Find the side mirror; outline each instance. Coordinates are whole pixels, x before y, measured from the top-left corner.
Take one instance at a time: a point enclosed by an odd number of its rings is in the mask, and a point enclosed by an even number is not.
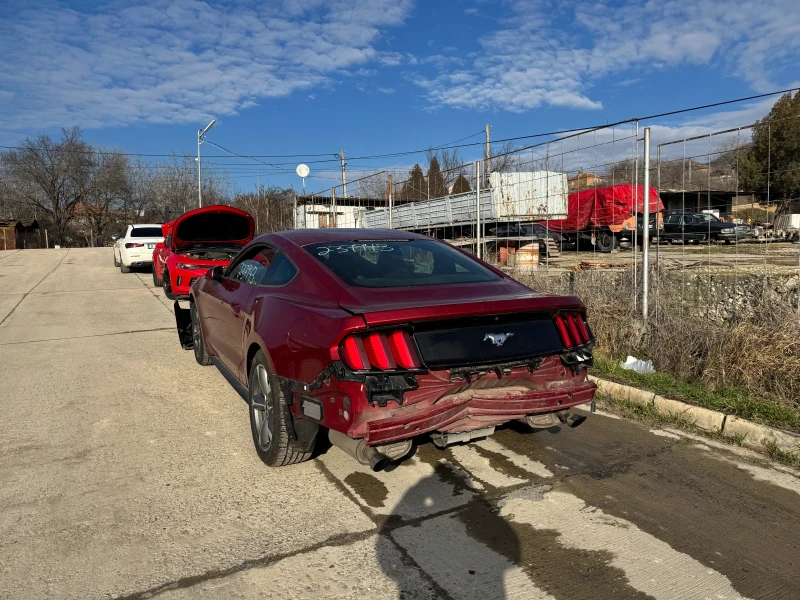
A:
[[[211,268],[210,268],[206,274],[207,277],[209,277],[215,281],[220,282],[224,279],[224,268],[221,266],[216,266]]]
[[[114,242],[115,241],[120,237],[118,235],[114,234],[112,236],[111,234],[111,238]]]
[[[161,249],[165,248],[165,243],[163,242],[157,242],[155,248],[157,249]]]

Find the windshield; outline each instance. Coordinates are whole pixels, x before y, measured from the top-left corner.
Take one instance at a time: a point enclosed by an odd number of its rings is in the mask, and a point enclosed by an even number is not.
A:
[[[136,227],[131,230],[130,237],[145,238],[160,238],[164,236],[160,227]]]
[[[378,241],[355,241],[315,244],[304,247],[307,251],[347,284],[351,286],[377,288],[487,282],[500,280],[499,276],[479,263],[444,243],[427,240],[398,241],[382,240]]]

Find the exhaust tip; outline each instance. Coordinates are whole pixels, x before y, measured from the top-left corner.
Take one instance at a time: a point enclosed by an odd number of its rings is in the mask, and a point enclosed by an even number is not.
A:
[[[586,420],[586,416],[575,413],[568,410],[564,410],[556,413],[559,420],[564,424],[571,428],[575,428],[582,424]]]
[[[376,472],[384,470],[391,462],[390,458],[375,451],[369,459],[369,465],[372,471]]]

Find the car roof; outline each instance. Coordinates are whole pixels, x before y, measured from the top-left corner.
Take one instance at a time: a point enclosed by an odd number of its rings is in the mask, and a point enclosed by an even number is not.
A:
[[[322,229],[301,229],[284,231],[276,234],[300,246],[318,243],[359,241],[390,240],[433,239],[427,236],[403,231],[384,229],[344,228],[324,228]]]
[[[154,227],[161,227],[161,224],[157,224],[153,223],[155,224],[131,224],[132,229],[133,228]]]

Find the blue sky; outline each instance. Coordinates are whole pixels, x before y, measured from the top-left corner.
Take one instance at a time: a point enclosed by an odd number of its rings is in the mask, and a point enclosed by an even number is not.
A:
[[[593,1],[389,0],[275,0],[214,2],[145,0],[50,2],[6,0],[0,10],[0,115],[0,144],[12,145],[28,135],[58,132],[58,127],[79,125],[90,142],[132,153],[196,152],[196,130],[216,117],[209,139],[245,155],[304,154],[306,159],[280,159],[291,172],[295,162],[317,160],[343,149],[352,157],[394,152],[447,143],[477,133],[489,122],[495,139],[591,125],[796,86],[800,80],[796,68],[800,52],[800,6],[796,0]],[[654,122],[654,140],[664,140],[749,123],[767,113],[771,99]],[[297,177],[254,162],[231,169],[231,182],[251,190],[258,169],[271,184],[298,185]],[[352,173],[384,166],[403,167],[424,156],[349,163]],[[313,176],[331,177],[335,165],[311,163]],[[308,180],[308,190],[329,186],[325,179]],[[474,159],[480,150],[466,148],[463,156]],[[203,154],[223,154],[207,144]]]

